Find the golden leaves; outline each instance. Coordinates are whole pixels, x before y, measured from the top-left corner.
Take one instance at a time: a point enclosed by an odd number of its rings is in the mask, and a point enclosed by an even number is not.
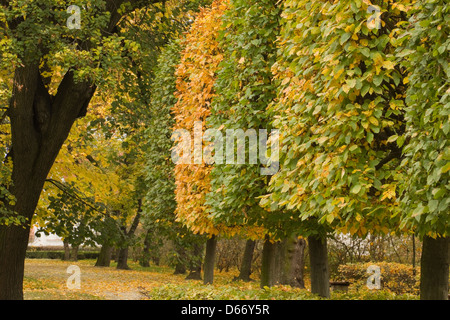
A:
[[[210,8],[201,10],[190,31],[186,35],[180,64],[176,71],[177,81],[177,90],[176,95],[178,102],[173,109],[176,120],[175,129],[185,129],[193,135],[194,129],[194,123],[201,121],[203,132],[206,128],[206,120],[210,113],[210,104],[215,95],[214,89],[215,75],[219,65],[223,58],[218,45],[217,37],[221,27],[221,17],[227,7],[227,1],[215,1]],[[210,176],[211,169],[204,162],[200,164],[180,164],[175,167],[177,209],[176,207],[177,220],[185,224],[195,233],[219,234],[219,227],[215,227],[209,218],[207,208],[205,204],[205,198],[210,189]]]

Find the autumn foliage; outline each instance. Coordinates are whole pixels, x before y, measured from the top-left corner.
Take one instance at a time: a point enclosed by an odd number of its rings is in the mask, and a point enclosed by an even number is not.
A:
[[[215,1],[210,8],[204,9],[200,12],[183,42],[184,48],[182,52],[180,65],[176,71],[177,81],[177,91],[176,96],[179,102],[173,107],[176,123],[174,129],[184,129],[192,134],[192,142],[194,138],[194,131],[195,123],[201,122],[201,132],[206,131],[206,120],[210,113],[211,101],[215,94],[214,88],[215,76],[218,66],[222,59],[222,54],[218,47],[217,35],[221,27],[221,16],[227,7],[226,1]],[[208,209],[205,203],[205,196],[210,190],[210,177],[211,167],[205,164],[202,158],[198,164],[179,164],[175,167],[176,187],[175,191],[177,204],[176,212],[178,220],[185,224],[196,233],[219,234],[221,227],[214,225],[208,217]]]
[[[3,159],[0,168],[0,254],[0,264],[7,272],[0,272],[0,297],[22,299],[23,262],[29,226],[39,224],[43,233],[56,233],[73,246],[101,243],[105,248],[114,246],[126,254],[129,246],[140,241],[132,233],[142,227],[147,257],[153,230],[158,230],[173,244],[173,261],[191,261],[200,271],[204,240],[209,236],[208,270],[214,270],[215,236],[239,236],[244,240],[265,239],[262,262],[265,275],[289,268],[278,263],[293,251],[281,246],[309,238],[311,282],[320,283],[325,292],[312,291],[329,298],[328,260],[326,238],[340,233],[356,238],[392,235],[418,236],[423,242],[421,276],[428,281],[427,297],[445,298],[448,289],[450,178],[450,78],[449,57],[450,7],[446,0],[391,1],[347,0],[221,0],[125,2],[118,8],[112,0],[86,8],[86,25],[78,32],[62,27],[64,2],[49,0],[52,4],[48,10],[33,2],[22,7],[21,1],[0,6],[0,56],[0,153]],[[277,172],[267,177],[261,173],[262,164],[212,163],[204,156],[213,143],[202,136],[209,129],[226,130],[278,130],[280,150]],[[382,265],[384,286],[392,293],[418,293],[418,281],[410,268],[386,263]],[[355,282],[363,281],[365,265],[341,265],[340,274]],[[190,246],[195,252],[189,260],[185,249]],[[248,143],[244,143],[246,161],[250,159]],[[202,294],[209,298],[208,288]]]

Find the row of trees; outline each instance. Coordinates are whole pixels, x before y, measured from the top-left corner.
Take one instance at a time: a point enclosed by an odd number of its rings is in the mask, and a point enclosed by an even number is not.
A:
[[[337,231],[360,237],[387,233],[416,234],[423,240],[421,298],[447,298],[448,288],[448,109],[449,105],[448,68],[448,25],[445,19],[448,8],[442,1],[379,3],[380,15],[373,16],[368,3],[361,1],[322,2],[318,1],[237,1],[214,1],[211,8],[202,10],[181,44],[181,59],[175,72],[176,90],[170,85],[177,100],[171,101],[176,129],[187,129],[195,140],[195,121],[201,121],[203,132],[209,129],[280,129],[280,171],[271,177],[261,176],[259,165],[243,165],[200,163],[175,165],[176,218],[194,232],[211,236],[228,236],[231,228],[247,231],[257,226],[257,236],[267,238],[263,254],[262,286],[273,284],[278,242],[301,236],[308,239],[310,251],[312,292],[329,297],[327,250],[326,239],[330,232]],[[210,258],[205,259],[205,271],[210,269]],[[215,250],[212,244],[207,256]]]
[[[204,282],[212,284],[217,238],[237,235],[248,240],[239,277],[248,281],[255,239],[264,239],[261,276],[261,287],[282,283],[301,286],[301,259],[307,238],[310,258],[312,292],[329,297],[329,270],[327,256],[327,236],[338,231],[357,237],[386,233],[415,234],[423,240],[421,295],[424,299],[447,299],[448,287],[448,222],[449,132],[448,5],[443,1],[404,1],[370,4],[363,1],[265,1],[217,0],[196,14],[195,10],[209,1],[87,1],[80,30],[65,30],[64,3],[50,1],[23,6],[0,0],[3,43],[1,85],[5,113],[0,113],[2,141],[0,149],[5,156],[0,173],[0,299],[22,299],[23,260],[31,221],[38,221],[47,232],[57,232],[74,246],[94,242],[103,246],[97,265],[108,265],[112,246],[120,249],[118,267],[126,268],[127,252],[139,224],[145,229],[143,265],[148,263],[150,247],[158,242],[155,235],[162,235],[174,244],[173,265],[178,273],[189,269],[191,277],[199,277],[205,239]],[[174,163],[172,157],[180,129],[194,137],[210,129],[226,130],[279,129],[279,164],[275,157],[276,135],[269,138],[267,155],[259,150],[260,164],[212,164],[205,155],[218,152],[217,144],[192,145],[193,164]],[[281,169],[272,176],[262,175],[260,170],[274,165]]]
[[[48,231],[58,231],[75,245],[84,241],[77,238],[123,247],[125,253],[135,225],[140,221],[144,190],[144,182],[138,170],[143,167],[144,145],[140,139],[149,116],[150,89],[153,78],[152,73],[161,48],[189,24],[197,7],[206,2],[200,1],[80,0],[76,4],[79,8],[80,28],[68,28],[67,23],[72,14],[66,10],[73,2],[59,1],[32,1],[25,3],[5,0],[0,2],[1,72],[0,76],[2,105],[0,112],[2,165],[1,170],[0,281],[0,299],[23,299],[23,272],[29,232],[32,223],[40,220],[43,226],[49,225]],[[80,233],[78,237],[69,236],[70,232]],[[89,227],[79,227],[88,223]]]

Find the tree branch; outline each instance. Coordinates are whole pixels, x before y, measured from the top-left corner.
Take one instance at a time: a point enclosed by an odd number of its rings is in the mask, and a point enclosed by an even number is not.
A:
[[[103,215],[106,215],[106,213],[99,210],[91,204],[86,201],[79,196],[68,191],[68,188],[63,184],[53,179],[46,179],[45,182],[49,182],[71,198],[87,206],[96,212],[97,212]]]

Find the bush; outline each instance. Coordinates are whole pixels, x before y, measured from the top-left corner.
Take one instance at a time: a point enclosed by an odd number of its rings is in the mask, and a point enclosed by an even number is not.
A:
[[[56,259],[63,260],[64,256],[64,251],[27,251],[26,254],[26,258],[29,259]],[[78,260],[91,259],[97,259],[98,255],[98,252],[78,252]]]
[[[383,290],[387,290],[396,294],[419,294],[419,274],[414,275],[413,266],[398,263],[384,262],[374,263],[368,262],[370,263],[348,264],[339,266],[340,280],[344,280],[350,282],[352,286],[359,288],[366,286],[367,280],[370,275],[367,271],[368,267],[372,265],[380,266],[381,271],[381,286]]]
[[[223,285],[204,285],[198,282],[187,282],[180,284],[169,284],[158,287],[146,293],[147,297],[154,300],[317,300],[321,298],[304,289],[293,288],[289,286],[280,285],[262,289],[256,286],[251,286],[239,282]]]

